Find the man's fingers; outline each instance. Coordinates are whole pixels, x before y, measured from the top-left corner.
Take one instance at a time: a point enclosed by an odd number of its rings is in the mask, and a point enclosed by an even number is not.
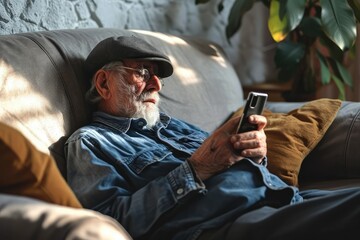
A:
[[[264,116],[260,115],[252,115],[249,117],[249,121],[250,123],[258,125],[258,130],[264,129],[267,123],[267,119]]]

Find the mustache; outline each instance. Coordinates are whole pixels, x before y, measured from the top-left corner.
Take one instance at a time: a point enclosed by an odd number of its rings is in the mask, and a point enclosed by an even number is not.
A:
[[[144,92],[137,97],[137,101],[143,101],[149,98],[154,98],[158,103],[159,99],[159,95],[158,93]]]

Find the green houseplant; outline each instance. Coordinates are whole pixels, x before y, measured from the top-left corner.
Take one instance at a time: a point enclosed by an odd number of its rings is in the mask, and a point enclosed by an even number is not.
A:
[[[357,33],[356,29],[356,25],[360,18],[360,0],[236,0],[231,2],[232,5],[228,17],[228,22],[225,31],[228,40],[240,29],[243,15],[248,12],[256,2],[261,2],[266,5],[269,10],[268,29],[273,39],[278,43],[275,54],[275,63],[278,70],[278,80],[282,81],[291,80],[293,85],[291,93],[303,96],[311,95],[316,91],[318,83],[328,84],[333,80],[338,90],[340,99],[346,99],[345,90],[346,86],[352,87],[352,77],[344,65],[344,58],[349,55],[354,47]],[[218,7],[220,13],[224,7],[224,4],[230,1],[219,0]],[[195,0],[195,4],[206,3],[214,0]]]

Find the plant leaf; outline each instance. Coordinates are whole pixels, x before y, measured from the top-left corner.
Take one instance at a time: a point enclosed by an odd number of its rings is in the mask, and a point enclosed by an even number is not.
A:
[[[236,32],[241,26],[242,20],[243,15],[251,9],[254,3],[255,2],[260,0],[235,0],[234,4],[233,4],[228,17],[228,23],[226,27],[226,35],[227,39],[230,39]]]
[[[289,32],[295,29],[300,23],[304,15],[305,10],[305,6],[306,0],[272,0],[270,4],[270,15],[268,23],[269,30],[273,38],[277,43],[285,39]]]
[[[284,20],[282,19],[284,18],[286,14],[287,9],[286,5],[287,7],[287,0],[279,0],[279,16],[280,20]]]
[[[279,42],[285,39],[289,32],[287,15],[286,15],[282,18],[280,18],[280,0],[272,0],[270,4],[270,14],[268,22],[268,27],[272,37],[276,42]]]
[[[275,59],[276,66],[279,68],[290,68],[294,65],[295,65],[299,64],[305,53],[305,49],[304,45],[300,43],[296,43],[288,41],[283,41],[278,44],[274,59]]]
[[[360,4],[359,0],[348,0],[348,2],[350,6],[353,10],[355,16],[358,22],[360,22]]]
[[[277,47],[274,58],[276,66],[279,69],[278,78],[279,81],[286,81],[290,80],[298,68],[301,60],[304,56],[305,52],[305,48],[303,44],[287,41],[283,41],[278,44]]]
[[[341,62],[344,56],[344,51],[343,51],[330,39],[329,38],[324,32],[319,32],[321,33],[319,37],[319,43],[320,43],[322,47],[321,48],[327,49],[327,50],[331,57]],[[355,46],[354,44],[353,48]]]
[[[321,23],[319,19],[315,17],[304,17],[302,21],[299,26],[299,27],[306,37],[315,38],[320,36],[322,32],[321,27]]]
[[[343,83],[339,78],[334,75],[332,75],[332,78],[336,85],[339,91],[339,95],[338,98],[342,100],[346,100],[345,89],[345,87]]]
[[[347,69],[339,62],[335,60],[336,66],[337,69],[340,76],[340,80],[341,78],[345,84],[351,87],[352,87],[352,82],[353,84],[352,77]]]
[[[321,12],[321,19],[323,26],[324,31],[330,39],[331,39],[338,45],[340,49],[344,50],[350,48],[354,44],[356,37],[356,20],[354,14],[352,10],[346,1],[342,0],[320,0],[322,9]]]
[[[320,64],[321,76],[321,80],[322,84],[329,84],[330,82],[330,80],[331,74],[327,64],[326,58],[318,51],[316,52],[319,59]]]
[[[303,18],[305,10],[305,8],[306,0],[287,0],[286,3],[286,12],[288,20],[288,27],[290,30],[291,31],[297,27],[300,23]]]

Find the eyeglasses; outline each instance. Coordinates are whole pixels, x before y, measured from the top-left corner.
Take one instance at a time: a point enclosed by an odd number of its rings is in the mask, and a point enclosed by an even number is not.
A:
[[[142,82],[143,80],[146,84],[154,74],[150,74],[149,70],[145,68],[134,68],[122,66],[123,69],[126,69],[131,70],[135,72],[137,78],[142,78]],[[158,77],[162,85],[163,87],[164,85],[163,81],[162,79]]]
[[[122,68],[130,70],[132,70],[136,73],[136,77],[138,78],[142,78],[142,79],[145,83],[149,81],[152,75],[150,75],[149,70],[145,68],[137,68],[125,67],[123,66]]]

